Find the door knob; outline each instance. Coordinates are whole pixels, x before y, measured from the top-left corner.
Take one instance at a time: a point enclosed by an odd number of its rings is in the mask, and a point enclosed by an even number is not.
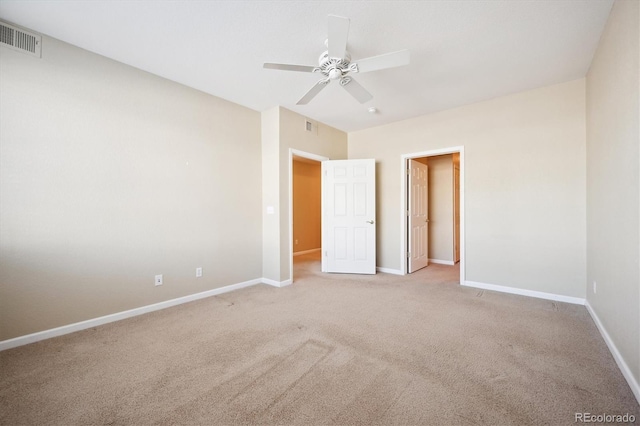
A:
[[[374,224],[374,220],[367,220],[366,222],[370,224]]]
[[[425,222],[428,223],[429,221],[429,219],[425,219]]]

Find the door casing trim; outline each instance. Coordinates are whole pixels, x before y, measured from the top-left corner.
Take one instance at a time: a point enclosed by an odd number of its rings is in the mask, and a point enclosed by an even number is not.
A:
[[[401,198],[400,219],[401,239],[400,262],[402,275],[407,275],[407,252],[408,254],[407,241],[408,223],[406,213],[408,206],[407,184],[408,160],[413,159],[441,155],[459,153],[460,157],[460,258],[460,283],[464,283],[466,275],[465,264],[466,264],[465,241],[465,171],[464,146],[457,146],[453,147],[403,154],[401,157]]]

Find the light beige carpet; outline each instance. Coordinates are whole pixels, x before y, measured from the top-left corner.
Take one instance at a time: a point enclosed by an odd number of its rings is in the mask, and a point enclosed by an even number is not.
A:
[[[285,288],[257,286],[22,347],[0,352],[0,423],[6,425],[143,424],[437,424],[548,425],[574,424],[575,413],[640,415],[638,404],[584,307],[468,288],[457,285],[458,267],[433,265],[408,277],[379,274],[375,276],[322,275],[314,256],[301,256],[297,258],[295,284]]]

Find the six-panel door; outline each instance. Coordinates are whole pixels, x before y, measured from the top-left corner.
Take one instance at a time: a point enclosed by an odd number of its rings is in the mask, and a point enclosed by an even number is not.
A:
[[[375,212],[375,159],[347,160],[322,161],[324,202],[323,211],[323,234],[324,238],[323,251],[326,272],[376,274],[376,235]]]

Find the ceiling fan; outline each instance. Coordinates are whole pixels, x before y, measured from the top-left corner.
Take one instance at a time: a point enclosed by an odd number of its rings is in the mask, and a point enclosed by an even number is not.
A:
[[[264,68],[291,71],[315,73],[319,73],[324,76],[298,101],[296,105],[303,105],[309,103],[317,94],[333,80],[337,80],[343,88],[362,104],[370,100],[374,97],[349,74],[373,71],[407,65],[410,59],[410,50],[403,50],[367,58],[352,62],[350,54],[346,49],[350,20],[344,17],[328,15],[328,37],[325,43],[328,50],[322,53],[319,58],[319,63],[317,67],[312,66],[271,63],[264,63]]]

